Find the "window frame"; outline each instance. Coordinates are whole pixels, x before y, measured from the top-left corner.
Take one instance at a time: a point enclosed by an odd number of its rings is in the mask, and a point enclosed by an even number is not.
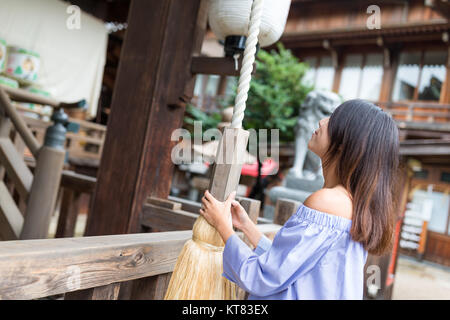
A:
[[[419,88],[421,83],[424,64],[425,57],[425,53],[435,51],[441,51],[445,52],[446,50],[442,48],[434,48],[419,49],[415,48],[410,48],[406,50],[400,51],[398,54],[398,58],[403,53],[419,52],[420,54],[419,72],[418,74],[417,83],[414,89],[413,98],[411,99],[405,99],[394,101],[393,100],[394,87],[397,80],[398,68],[398,64],[395,71],[395,78],[394,76],[393,86],[391,94],[390,101],[394,102],[403,103],[412,103],[410,102],[418,103],[437,104],[441,104],[441,101],[444,94],[445,86],[445,81],[448,77],[448,68],[445,63],[444,65],[446,72],[440,91],[439,100],[419,100]],[[447,49],[446,61],[448,62],[450,53]]]

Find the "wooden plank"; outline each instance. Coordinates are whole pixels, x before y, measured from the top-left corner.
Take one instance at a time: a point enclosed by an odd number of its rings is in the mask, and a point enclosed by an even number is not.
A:
[[[10,99],[19,102],[27,102],[42,105],[47,105],[56,108],[80,108],[84,106],[87,101],[83,100],[73,103],[66,103],[60,102],[54,99],[35,94],[23,89],[17,88],[12,88],[4,85],[0,85],[1,89],[5,91],[9,95]]]
[[[159,198],[155,197],[149,197],[147,201],[147,204],[151,204],[157,206],[173,210],[181,210],[182,205],[180,203],[166,199]]]
[[[197,213],[198,215],[200,208],[201,210],[201,203],[199,202],[194,201],[186,199],[173,196],[168,196],[168,199],[173,201],[181,203],[181,209],[192,213]]]
[[[195,221],[200,215],[181,210],[175,210],[162,207],[152,204],[147,203],[143,208],[142,212],[141,223],[143,226],[150,227],[152,231],[166,231],[187,230],[191,230]]]
[[[95,186],[96,178],[86,175],[77,173],[73,171],[63,170],[60,183],[61,187],[68,188],[84,193],[93,193]]]
[[[194,74],[219,75],[222,76],[240,76],[240,69],[242,65],[242,59],[238,59],[238,69],[236,69],[235,60],[231,57],[193,57],[191,67],[191,72]],[[256,68],[254,68],[253,73],[254,73]]]
[[[284,225],[287,220],[295,213],[300,205],[300,202],[288,199],[279,198],[277,201],[275,209],[274,219],[274,223],[277,224]]]
[[[143,205],[149,195],[166,199],[169,193],[174,164],[171,160],[171,151],[176,142],[170,140],[172,132],[182,126],[186,96],[185,85],[193,77],[190,71],[192,52],[201,48],[201,42],[194,41],[196,37],[201,38],[206,27],[206,14],[204,27],[198,28],[197,19],[201,0],[167,0],[165,1],[132,1],[129,12],[127,33],[122,49],[118,74],[115,84],[114,93],[103,152],[93,204],[87,223],[86,235],[116,234],[136,232],[140,229],[139,218]]]
[[[23,226],[23,217],[21,213],[17,207],[6,186],[3,181],[0,181],[0,240],[14,240],[18,239]]]
[[[9,177],[13,182],[17,191],[24,200],[27,199],[30,191],[33,179],[33,176],[29,168],[28,168],[23,160],[23,158],[17,151],[17,150],[12,142],[9,138],[0,138],[0,162],[4,167]]]
[[[77,291],[73,292],[69,295],[65,296],[65,300],[117,300],[119,296],[120,287],[121,283],[114,283],[108,285],[97,287],[90,289],[88,295],[83,291]]]

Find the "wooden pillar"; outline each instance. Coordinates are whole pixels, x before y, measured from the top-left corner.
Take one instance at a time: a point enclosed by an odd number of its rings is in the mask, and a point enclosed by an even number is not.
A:
[[[55,205],[59,188],[62,171],[65,158],[65,150],[46,146],[43,146],[39,151],[31,189],[28,200],[24,223],[20,238],[22,240],[47,238],[50,221]]]
[[[387,102],[391,101],[391,98],[395,82],[395,78],[397,70],[398,64],[398,57],[399,53],[397,49],[392,49],[384,48],[384,53],[383,72],[382,81],[380,90],[379,101],[382,102]]]
[[[340,85],[344,64],[343,59],[343,54],[339,51],[341,50],[333,49],[331,52],[333,67],[335,71],[333,80],[332,91],[336,93],[339,93]]]
[[[447,49],[447,57],[446,70],[446,74],[445,79],[442,86],[439,103],[444,104],[450,104],[450,45]]]
[[[207,5],[200,0],[171,0],[161,1],[133,0],[130,6],[126,36],[122,50],[104,148],[99,169],[93,204],[88,218],[86,236],[130,233],[139,232],[139,215],[147,196],[167,197],[170,191],[173,168],[171,157],[171,151],[175,143],[170,140],[173,131],[182,126],[185,104],[192,97],[193,87],[193,77],[190,71],[192,55],[200,52],[207,21],[207,10],[199,10]]]

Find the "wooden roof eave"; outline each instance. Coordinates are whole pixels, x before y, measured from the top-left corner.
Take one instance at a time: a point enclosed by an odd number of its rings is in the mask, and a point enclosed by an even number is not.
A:
[[[284,33],[280,40],[289,48],[302,47],[321,47],[324,40],[331,41],[333,45],[342,45],[356,43],[360,44],[365,43],[369,44],[376,43],[378,37],[383,37],[384,42],[389,42],[427,40],[438,40],[442,38],[442,32],[450,31],[450,22],[444,19],[440,19],[432,22],[424,23],[414,23],[395,25],[384,26],[380,29],[376,29],[370,30],[365,27],[349,28],[341,28],[329,30],[317,30],[305,32],[294,32]]]

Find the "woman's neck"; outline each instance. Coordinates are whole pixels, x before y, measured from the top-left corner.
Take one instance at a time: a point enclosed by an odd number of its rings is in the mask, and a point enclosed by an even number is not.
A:
[[[323,168],[324,182],[324,188],[333,188],[340,184],[339,181],[339,180],[336,174],[336,163],[331,163],[327,168]]]

